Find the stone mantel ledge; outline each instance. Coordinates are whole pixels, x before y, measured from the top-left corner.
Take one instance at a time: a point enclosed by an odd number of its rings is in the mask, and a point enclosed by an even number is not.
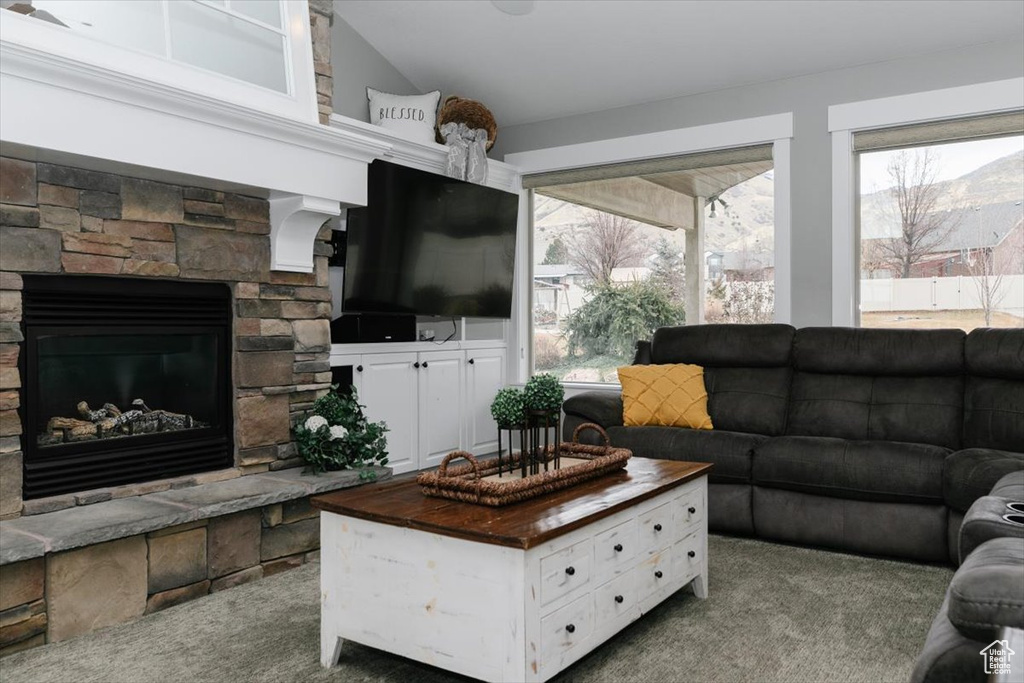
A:
[[[170,527],[358,485],[362,482],[357,471],[332,472],[316,475],[305,473],[301,467],[165,491],[82,506],[0,522],[0,566],[53,553],[147,533]],[[391,477],[391,468],[374,467],[378,482]]]

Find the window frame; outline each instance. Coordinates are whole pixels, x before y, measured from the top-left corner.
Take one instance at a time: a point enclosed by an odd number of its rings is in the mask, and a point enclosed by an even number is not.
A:
[[[194,0],[197,4],[283,36],[287,92],[280,92],[213,71],[174,60],[169,55],[172,48],[167,44],[162,55],[115,45],[70,29],[5,10],[0,27],[0,42],[10,43],[53,55],[66,60],[97,66],[121,74],[128,80],[141,79],[241,105],[264,113],[313,122],[319,122],[315,83],[308,5],[306,0],[277,0],[281,10],[282,27],[277,28],[231,9],[200,0]],[[169,0],[161,0],[166,23]]]
[[[506,155],[503,161],[517,167],[521,176],[587,167],[631,162],[772,143],[775,180],[775,321],[785,323],[791,321],[791,140],[793,136],[793,113],[787,112],[778,114],[542,149]],[[533,262],[532,190],[521,190],[520,231],[522,248],[518,256],[524,267],[518,269],[515,286],[516,306],[511,326],[509,376],[513,382],[524,382],[532,375],[533,359],[532,292]],[[566,382],[566,390],[613,388],[617,385]]]
[[[828,108],[828,126],[832,149],[832,324],[836,326],[859,327],[859,233],[858,226],[859,180],[858,155],[853,148],[853,136],[857,132],[1007,112],[1024,108],[1024,78],[1015,78],[897,96],[833,105]]]

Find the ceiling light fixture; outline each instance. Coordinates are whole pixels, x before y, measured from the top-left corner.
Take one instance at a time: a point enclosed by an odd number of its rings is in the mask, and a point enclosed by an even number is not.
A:
[[[532,12],[535,6],[535,0],[491,0],[491,4],[500,11],[506,14],[514,16],[522,16]]]

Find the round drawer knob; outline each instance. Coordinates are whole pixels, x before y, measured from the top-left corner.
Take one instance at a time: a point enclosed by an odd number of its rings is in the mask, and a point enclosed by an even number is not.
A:
[[[574,567],[570,566],[565,569],[565,573],[570,576],[572,576],[576,573]]]
[[[575,631],[575,626],[572,624],[567,624],[565,628],[566,632],[570,633],[574,633]]]
[[[696,555],[695,551],[692,551],[692,550],[687,553],[689,558],[694,558]]]
[[[663,572],[659,570],[654,572],[654,574],[657,579],[659,579],[663,577]]]
[[[689,507],[688,510],[689,514],[694,515],[692,514],[696,514],[696,508],[694,507]]]
[[[358,372],[362,372],[363,371],[363,367],[362,365],[358,365],[356,368],[356,369]]]
[[[653,527],[654,531],[658,532],[662,531],[662,526],[659,522],[659,524],[655,524]]]
[[[624,547],[620,544],[616,544],[613,549],[617,552],[622,552],[623,548]]]
[[[615,602],[620,604],[622,603],[624,599],[622,595],[616,595],[614,598]]]

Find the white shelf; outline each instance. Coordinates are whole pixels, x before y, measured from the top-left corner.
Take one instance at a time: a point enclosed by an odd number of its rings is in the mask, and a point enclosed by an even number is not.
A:
[[[437,173],[443,173],[446,164],[448,149],[445,145],[412,139],[384,128],[334,113],[330,118],[329,126],[333,129],[364,138],[374,140],[388,147],[379,157],[399,164]],[[489,158],[487,186],[508,191],[517,192],[520,188],[518,167]]]
[[[336,364],[334,360],[343,356],[370,354],[393,353],[424,352],[447,350],[474,350],[498,348],[505,348],[508,344],[503,340],[472,340],[464,341],[452,340],[444,343],[426,342],[396,342],[372,343],[332,344],[330,352],[332,366]]]

